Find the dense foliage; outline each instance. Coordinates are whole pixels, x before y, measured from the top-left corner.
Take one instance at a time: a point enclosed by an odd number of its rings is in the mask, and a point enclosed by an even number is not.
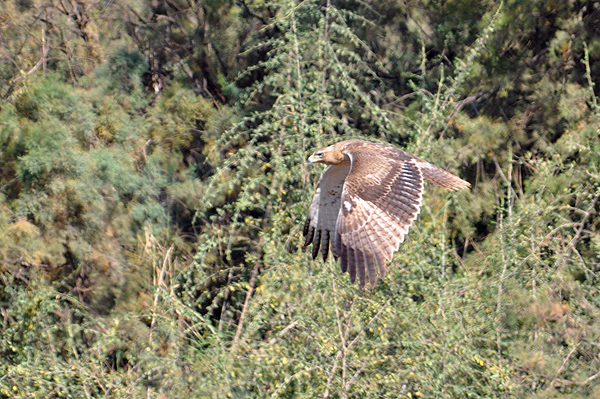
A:
[[[88,398],[291,397],[359,398],[472,397],[584,398],[600,396],[600,110],[594,84],[600,76],[600,5],[592,0],[304,1],[188,1],[4,0],[0,12],[0,397]],[[347,138],[361,138],[397,145],[470,181],[473,189],[452,193],[428,185],[422,212],[389,268],[390,274],[371,291],[352,286],[333,259],[315,262],[302,246],[301,227],[321,168],[304,163],[314,149]]]

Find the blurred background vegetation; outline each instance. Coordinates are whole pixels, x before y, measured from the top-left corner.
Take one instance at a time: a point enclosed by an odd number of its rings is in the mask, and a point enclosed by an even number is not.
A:
[[[600,110],[594,84],[600,81],[600,5],[592,0],[387,0],[383,1],[139,0],[2,0],[0,12],[0,398],[293,398],[600,398]],[[473,189],[451,194],[429,185],[421,215],[391,265],[389,275],[370,292],[351,285],[334,261],[314,262],[301,246],[301,228],[321,167],[307,167],[304,160],[314,149],[344,139],[357,137],[397,145],[470,181]]]

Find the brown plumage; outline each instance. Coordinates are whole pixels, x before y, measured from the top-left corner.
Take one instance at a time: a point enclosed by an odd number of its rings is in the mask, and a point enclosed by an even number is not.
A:
[[[331,244],[331,251],[335,258],[339,258],[342,271],[349,273],[352,283],[358,274],[360,286],[364,287],[367,275],[373,287],[378,277],[384,278],[386,261],[390,261],[420,211],[423,189],[423,179],[450,190],[455,190],[470,187],[469,183],[429,163],[398,149],[359,140],[347,140],[317,151],[308,159],[309,163],[323,163],[329,165],[322,174],[310,207],[308,216],[304,226],[305,246],[313,242],[312,255],[314,260],[320,251],[325,261]]]

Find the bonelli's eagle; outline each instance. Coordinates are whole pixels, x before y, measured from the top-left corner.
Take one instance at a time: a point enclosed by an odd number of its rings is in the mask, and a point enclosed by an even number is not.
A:
[[[386,261],[391,260],[420,210],[425,179],[450,191],[470,187],[468,182],[429,163],[396,148],[358,140],[347,140],[317,151],[307,159],[309,163],[322,163],[328,165],[321,176],[304,225],[305,247],[313,242],[312,255],[314,260],[321,249],[322,259],[326,260],[331,242],[331,253],[340,260],[342,272],[348,272],[353,284],[358,273],[360,286],[364,287],[367,273],[373,287],[378,277],[384,278]]]

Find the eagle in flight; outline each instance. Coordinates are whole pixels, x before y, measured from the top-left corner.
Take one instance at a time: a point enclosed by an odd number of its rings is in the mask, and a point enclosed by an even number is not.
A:
[[[321,176],[309,210],[303,231],[305,238],[304,247],[313,242],[312,255],[314,260],[321,249],[323,260],[327,258],[330,245],[333,256],[340,259],[342,272],[348,272],[353,284],[358,274],[361,289],[365,284],[367,274],[373,288],[379,276],[384,278],[386,261],[391,260],[420,210],[425,180],[450,190],[456,190],[470,187],[470,183],[429,163],[396,148],[359,140],[346,140],[316,151],[308,159],[308,163],[320,163],[328,165]]]

